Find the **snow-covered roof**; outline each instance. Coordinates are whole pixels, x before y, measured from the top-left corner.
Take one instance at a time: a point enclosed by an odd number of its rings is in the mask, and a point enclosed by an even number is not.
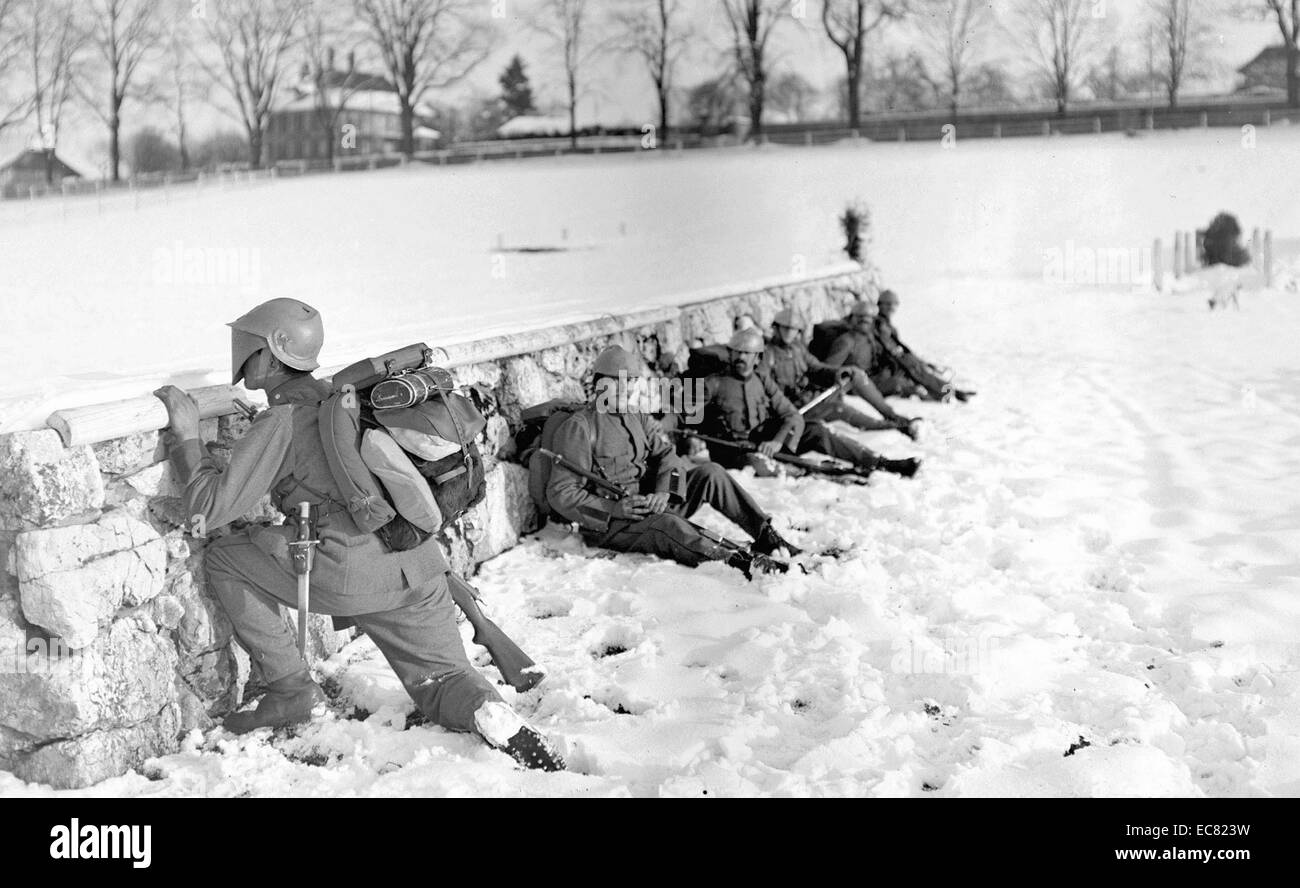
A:
[[[568,117],[529,115],[523,115],[511,119],[497,129],[497,134],[502,137],[556,135],[566,135],[570,133]]]
[[[348,110],[400,114],[400,103],[396,93],[388,90],[359,90],[350,94],[338,88],[330,88],[325,91],[328,104],[332,107],[338,107],[342,100]],[[313,91],[303,93],[277,108],[277,112],[289,112],[312,110],[316,107],[316,95]],[[415,112],[418,117],[432,116],[434,112],[432,108],[423,102],[416,106]]]

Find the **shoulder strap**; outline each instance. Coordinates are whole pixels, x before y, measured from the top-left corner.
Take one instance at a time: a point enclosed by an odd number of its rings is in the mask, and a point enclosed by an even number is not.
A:
[[[379,482],[366,466],[360,454],[361,434],[360,406],[354,392],[336,392],[322,402],[319,408],[319,428],[325,457],[336,485],[346,500],[347,508],[357,526],[366,531],[375,531],[392,521],[397,514],[385,497]]]

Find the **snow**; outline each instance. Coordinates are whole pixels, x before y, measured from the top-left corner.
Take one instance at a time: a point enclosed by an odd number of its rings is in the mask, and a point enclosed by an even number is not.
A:
[[[597,161],[602,169],[669,175],[682,190],[695,175],[714,177],[713,196],[778,163],[796,183],[760,192],[747,207],[703,199],[673,225],[693,231],[735,213],[764,221],[704,264],[693,247],[662,276],[771,270],[745,258],[772,234],[828,228],[822,213],[849,189],[815,164],[846,174],[862,157],[892,164],[861,171],[887,279],[901,291],[900,332],[922,354],[952,365],[980,392],[968,405],[905,403],[899,409],[926,418],[919,444],[892,433],[855,433],[888,456],[923,455],[926,465],[913,481],[881,474],[862,488],[813,479],[739,477],[797,544],[842,555],[800,557],[808,572],[748,581],[717,563],[694,570],[642,556],[598,553],[555,526],[486,564],[476,580],[490,614],[549,674],[532,692],[502,694],[561,747],[571,767],[565,774],[526,773],[476,739],[406,722],[413,706],[371,643],[357,640],[321,668],[342,691],[318,721],[291,734],[191,734],[180,752],[83,792],[90,795],[1059,796],[1294,796],[1300,794],[1300,487],[1300,379],[1291,332],[1300,324],[1300,297],[1285,288],[1243,291],[1240,310],[1209,312],[1210,274],[1159,295],[1139,285],[1061,285],[1044,280],[1041,251],[1075,242],[1098,250],[1205,223],[1219,208],[1238,210],[1244,223],[1295,232],[1293,200],[1264,143],[1223,170],[1208,158],[1218,134],[1144,140],[1086,138],[1014,143],[961,146],[951,155],[934,146],[757,153],[746,157]],[[568,257],[572,293],[598,291],[607,256]],[[633,202],[682,200],[609,188],[606,220]],[[538,166],[536,176],[560,188],[579,164]],[[51,794],[0,773],[0,794]],[[620,306],[645,284],[633,273],[609,305]],[[487,232],[474,204],[451,214]],[[702,520],[740,539],[740,532],[710,512]],[[468,646],[477,663],[496,679],[483,650]],[[959,189],[941,202],[934,179]],[[647,252],[667,243],[640,230]],[[785,240],[810,252],[812,239]]]
[[[962,142],[947,150],[936,143],[660,152],[426,167],[137,192],[97,201],[96,197],[0,202],[0,331],[0,431],[39,427],[54,409],[150,393],[165,381],[188,387],[229,381],[226,323],[263,299],[290,295],[318,306],[328,322],[323,364],[333,367],[422,338],[434,345],[680,301],[701,288],[815,269],[842,258],[836,218],[851,197],[863,197],[873,214],[874,255],[894,286],[910,289],[936,277],[1043,276],[1045,250],[1140,250],[1162,235],[1168,255],[1174,230],[1203,226],[1219,209],[1233,210],[1246,228],[1272,227],[1280,238],[1300,232],[1300,206],[1292,198],[1300,128],[1257,130],[1251,149],[1237,130]],[[498,245],[572,247],[568,252],[493,252]]]

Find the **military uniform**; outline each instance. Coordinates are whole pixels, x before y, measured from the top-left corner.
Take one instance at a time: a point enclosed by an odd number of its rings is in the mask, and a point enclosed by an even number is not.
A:
[[[637,519],[614,516],[616,501],[592,492],[588,480],[558,464],[554,467],[546,489],[547,500],[553,510],[566,519],[577,523],[586,542],[612,550],[653,554],[691,566],[727,558],[729,552],[702,535],[686,520],[707,503],[757,539],[769,519],[753,500],[716,462],[694,467],[678,457],[668,440],[646,414],[606,412],[587,404],[564,421],[556,431],[552,448],[577,466],[600,475],[630,494],[669,493],[671,502],[666,512]]]
[[[782,448],[798,454],[815,451],[849,461],[865,469],[874,468],[878,458],[872,451],[854,441],[834,434],[824,422],[806,421],[773,378],[765,371],[759,370],[742,379],[733,373],[720,374],[709,378],[706,387],[707,396],[700,430],[702,434],[727,440],[756,444],[776,439]],[[710,453],[714,460],[729,468],[753,463],[753,452],[723,447],[710,447]]]
[[[227,468],[219,469],[196,438],[173,443],[169,454],[185,483],[185,501],[190,515],[201,518],[208,531],[223,527],[250,510],[268,491],[279,510],[290,515],[301,501],[321,505],[317,550],[311,575],[311,604],[313,612],[348,617],[374,641],[423,713],[439,725],[453,730],[474,731],[474,714],[484,702],[501,700],[491,683],[470,665],[456,624],[455,607],[448,588],[449,566],[435,538],[405,552],[388,552],[374,533],[363,531],[353,522],[327,463],[318,428],[318,404],[329,392],[323,383],[303,373],[268,392],[269,408],[256,418],[245,436],[236,443]],[[280,604],[295,606],[297,584],[288,546],[296,534],[291,522],[281,526],[256,526],[221,537],[208,546],[206,557],[208,586],[223,604],[239,638],[269,683],[306,670],[293,633],[280,616]]]
[[[839,384],[843,368],[833,367],[817,358],[802,341],[787,345],[771,338],[767,343],[760,366],[778,385],[787,398],[798,407],[803,407],[823,390]],[[807,418],[823,422],[839,420],[863,430],[892,430],[898,428],[899,420],[877,419],[846,404],[842,394],[837,393],[816,406],[806,414]],[[888,416],[892,413],[878,393],[862,391],[864,385],[870,387],[869,381],[862,378],[853,382],[854,393],[872,400],[869,396],[874,393],[877,409],[884,408],[881,415]]]
[[[927,363],[921,360],[902,344],[891,321],[880,313],[875,318],[873,324],[876,338],[882,350],[894,358],[884,375],[889,379],[888,385],[905,391],[909,387],[924,397],[940,400],[948,386]]]

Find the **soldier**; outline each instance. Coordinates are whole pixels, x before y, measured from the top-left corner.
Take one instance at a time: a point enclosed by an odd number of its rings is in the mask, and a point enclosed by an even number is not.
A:
[[[805,325],[792,309],[784,309],[774,317],[772,337],[768,341],[760,366],[778,383],[786,397],[799,407],[803,407],[824,389],[847,382],[847,390],[861,397],[879,411],[883,419],[877,419],[847,405],[840,393],[832,396],[807,412],[806,418],[826,422],[841,420],[863,431],[895,429],[915,439],[915,424],[920,420],[904,417],[893,410],[860,367],[832,367],[813,355],[801,338]]]
[[[263,303],[232,323],[232,380],[266,392],[268,405],[235,446],[225,469],[218,467],[200,443],[198,405],[184,392],[170,385],[156,391],[169,413],[169,456],[181,480],[189,513],[210,532],[233,522],[269,493],[275,506],[287,516],[303,500],[319,506],[319,548],[311,575],[311,605],[319,613],[350,618],[380,649],[421,711],[433,722],[452,731],[474,732],[527,767],[559,771],[565,763],[544,737],[520,718],[468,661],[456,623],[455,608],[449,589],[449,565],[435,537],[408,551],[388,552],[376,534],[360,530],[353,520],[329,466],[319,431],[318,408],[330,388],[312,376],[325,333],[319,312],[300,301],[282,298]],[[268,689],[254,711],[231,714],[223,725],[234,733],[306,723],[323,696],[280,613],[280,605],[296,606],[296,580],[289,551],[293,526],[254,526],[211,541],[205,556],[208,587],[220,601]]]
[[[891,290],[884,290],[877,299],[878,312],[873,325],[878,343],[894,359],[888,371],[895,376],[903,376],[903,381],[910,379],[930,393],[938,392],[943,400],[950,391],[952,396],[965,403],[975,392],[958,389],[950,385],[940,371],[914,354],[906,345],[902,344],[892,323],[892,318],[900,303],[899,297]]]
[[[883,458],[854,440],[834,434],[824,422],[806,420],[770,376],[758,369],[766,345],[758,330],[739,330],[728,343],[729,370],[709,378],[701,432],[712,437],[754,445],[754,450],[720,447],[710,455],[724,466],[737,467],[748,464],[761,473],[770,473],[759,457],[771,458],[782,451],[798,454],[817,451],[852,463],[863,476],[879,469],[911,478],[920,466],[920,460],[913,458],[898,460]]]
[[[865,370],[879,391],[886,396],[908,397],[915,395],[924,400],[945,401],[951,398],[947,385],[940,380],[937,388],[931,389],[913,379],[897,361],[894,355],[886,350],[879,340],[874,323],[875,307],[864,299],[855,302],[845,320],[849,328],[833,341],[825,359],[826,364],[833,366],[854,366]]]
[[[559,515],[578,524],[587,543],[619,551],[655,554],[692,567],[711,560],[723,560],[742,571],[751,566],[768,573],[781,567],[768,557],[782,548],[792,554],[801,552],[777,533],[769,517],[723,468],[712,462],[693,467],[678,457],[670,442],[657,430],[649,417],[638,410],[627,388],[644,374],[644,364],[620,346],[611,346],[600,353],[594,365],[595,399],[560,423],[553,440],[554,451],[581,469],[593,471],[627,492],[627,497],[615,501],[592,492],[589,480],[556,463],[546,488],[547,503]],[[750,561],[747,553],[735,553],[702,535],[687,519],[707,503],[755,539],[749,551],[758,555]]]

